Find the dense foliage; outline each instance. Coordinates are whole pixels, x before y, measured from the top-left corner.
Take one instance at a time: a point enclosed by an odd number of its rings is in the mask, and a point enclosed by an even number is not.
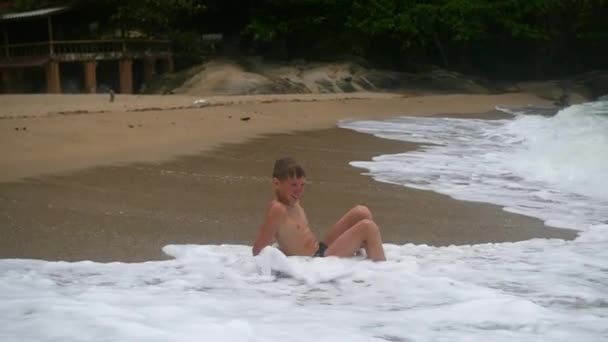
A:
[[[252,10],[253,15],[244,31],[257,43],[265,43],[266,49],[274,49],[287,58],[309,54],[351,54],[364,57],[373,62],[395,67],[420,69],[430,64],[470,72],[479,72],[500,77],[541,77],[581,71],[586,69],[606,67],[608,48],[608,1],[602,0],[362,0],[262,0]]]
[[[138,29],[153,35],[164,33],[179,41],[178,49],[198,50],[193,47],[202,33],[224,33],[224,52],[234,54],[260,54],[280,59],[308,58],[323,59],[351,56],[360,57],[376,65],[387,67],[417,70],[434,66],[504,78],[510,77],[525,78],[550,77],[597,68],[606,68],[608,63],[608,25],[605,20],[608,14],[608,0],[259,0],[255,1],[219,0],[79,0],[72,3],[109,9],[113,24],[128,29]],[[19,8],[29,8],[66,2],[21,0],[16,2]]]

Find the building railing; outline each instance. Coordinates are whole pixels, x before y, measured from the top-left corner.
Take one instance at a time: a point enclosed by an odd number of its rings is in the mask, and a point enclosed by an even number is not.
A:
[[[78,59],[78,55],[84,55],[88,57],[92,55],[105,56],[130,56],[151,55],[166,54],[171,52],[170,47],[170,42],[165,40],[73,40],[69,41],[51,41],[33,43],[4,45],[0,46],[0,59],[10,59],[34,57],[44,57]]]

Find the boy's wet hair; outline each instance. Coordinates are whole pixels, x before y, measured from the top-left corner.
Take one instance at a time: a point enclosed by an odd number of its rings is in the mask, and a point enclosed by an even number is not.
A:
[[[305,172],[301,165],[296,161],[293,158],[287,157],[279,159],[275,161],[273,172],[273,177],[283,181],[291,177],[299,178],[306,177]]]

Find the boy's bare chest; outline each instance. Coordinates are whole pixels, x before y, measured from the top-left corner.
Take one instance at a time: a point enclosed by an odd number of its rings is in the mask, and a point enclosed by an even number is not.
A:
[[[305,229],[303,228],[308,228],[308,223],[306,219],[302,217],[298,217],[292,218],[288,217],[285,222],[285,226],[288,228],[298,230]]]
[[[301,231],[305,230],[309,230],[309,226],[308,221],[305,214],[301,211],[295,211],[288,214],[285,220],[285,227],[289,230]]]

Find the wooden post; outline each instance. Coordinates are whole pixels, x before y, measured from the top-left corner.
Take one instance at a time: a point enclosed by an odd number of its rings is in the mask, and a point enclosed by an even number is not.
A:
[[[84,62],[83,62],[85,81],[85,92],[90,93],[95,93],[97,89],[96,88],[97,83],[96,76],[96,70],[97,62],[95,61],[86,61]]]
[[[21,68],[13,68],[15,69],[11,69],[11,91],[14,93],[24,93],[24,78],[23,69]]]
[[[5,58],[10,58],[9,45],[9,41],[7,32],[6,27],[6,25],[2,25],[3,37],[4,37],[5,53]]]
[[[119,70],[120,88],[120,92],[124,94],[133,94],[133,86],[132,63],[132,59],[124,59],[119,61]]]
[[[174,72],[174,62],[172,54],[167,57],[167,72],[170,73]]]
[[[5,93],[10,93],[11,91],[11,86],[10,69],[0,69],[1,78],[0,81],[2,92]]]
[[[50,60],[47,64],[46,69],[47,93],[61,93],[61,84],[60,75],[59,62]]]
[[[154,57],[146,57],[143,62],[144,64],[144,82],[149,82],[154,78],[156,65],[156,61]]]
[[[49,16],[47,22],[48,26],[49,44],[49,52],[51,57],[52,57],[54,53],[53,44],[53,34],[52,21],[51,16]]]

